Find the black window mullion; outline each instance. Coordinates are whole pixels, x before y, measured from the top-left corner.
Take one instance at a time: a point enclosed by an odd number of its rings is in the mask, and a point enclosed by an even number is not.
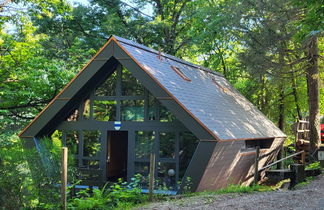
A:
[[[175,144],[176,142],[175,148],[176,152],[175,150],[176,167],[176,183],[178,182],[179,178],[179,139],[180,135],[179,133],[181,132],[177,131],[176,134],[176,140]]]
[[[155,166],[154,177],[156,177],[157,179],[158,175],[158,162],[160,161],[159,154],[159,132],[157,131],[155,131],[155,135],[154,144],[153,151],[155,155]]]
[[[144,91],[144,121],[148,121],[149,112],[148,99],[149,101],[148,96],[148,92],[145,88]]]
[[[92,120],[94,119],[93,115],[94,109],[94,95],[93,91],[92,91],[89,98],[90,100],[90,114],[89,119]]]
[[[121,94],[122,78],[122,67],[120,64],[117,68],[117,75],[116,92],[116,103],[117,101],[116,108],[116,120],[119,121],[121,120],[121,98],[120,100],[122,93]]]
[[[78,157],[79,167],[83,166],[83,159],[82,161],[83,155],[83,149],[84,141],[83,132],[79,130],[80,131],[76,131],[78,132],[79,141],[78,148],[79,152],[78,153]]]

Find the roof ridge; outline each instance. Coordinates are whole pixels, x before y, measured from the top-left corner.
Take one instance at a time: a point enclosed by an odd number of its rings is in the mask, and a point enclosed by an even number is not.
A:
[[[172,55],[166,53],[160,52],[154,49],[148,47],[144,45],[138,43],[131,40],[126,39],[115,35],[110,36],[113,37],[115,37],[117,41],[121,42],[130,46],[132,46],[155,54],[166,58],[185,65],[196,68],[196,69],[204,71],[208,73],[210,73],[217,76],[224,77],[221,73],[214,71],[210,69],[184,60],[176,57]]]

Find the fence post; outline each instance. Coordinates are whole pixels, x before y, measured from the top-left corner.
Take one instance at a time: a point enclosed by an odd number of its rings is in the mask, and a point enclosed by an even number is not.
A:
[[[153,199],[154,182],[154,178],[155,166],[155,155],[156,154],[152,153],[150,155],[150,165],[149,182],[149,200],[152,201]]]
[[[66,147],[62,147],[62,160],[61,165],[62,169],[61,178],[61,195],[62,209],[65,210],[67,209],[67,196],[66,192],[67,186],[67,174],[68,156],[68,148]]]
[[[256,148],[255,162],[254,165],[254,184],[257,184],[258,180],[258,166],[259,158],[260,148],[258,145]]]
[[[305,165],[305,159],[306,153],[304,150],[301,154],[301,161],[302,165]]]

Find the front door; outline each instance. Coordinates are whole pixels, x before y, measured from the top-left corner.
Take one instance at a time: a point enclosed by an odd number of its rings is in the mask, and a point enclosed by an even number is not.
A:
[[[125,180],[127,179],[127,174],[128,142],[128,132],[126,131],[108,131],[108,135],[107,164],[107,180],[110,181],[117,181],[119,177]]]

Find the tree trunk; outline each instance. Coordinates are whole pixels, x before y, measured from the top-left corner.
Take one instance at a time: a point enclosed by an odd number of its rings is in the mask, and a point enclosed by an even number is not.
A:
[[[318,59],[318,44],[316,36],[312,36],[308,44],[307,53],[308,60],[307,75],[308,90],[309,110],[309,127],[310,131],[309,135],[310,139],[310,153],[313,154],[319,148],[320,144],[320,124],[319,101],[319,82]]]
[[[279,84],[280,91],[279,105],[278,109],[279,113],[278,126],[283,132],[284,130],[284,124],[285,120],[284,109],[284,100],[285,96],[283,84],[282,82],[280,86]],[[277,160],[282,159],[284,155],[284,150],[282,146],[278,153],[277,158]],[[284,165],[282,161],[277,164],[277,169],[283,169],[284,167]]]
[[[302,120],[302,115],[300,107],[298,101],[299,101],[298,96],[297,90],[297,86],[294,73],[291,73],[292,78],[291,79],[292,83],[292,87],[293,93],[296,109],[298,115],[298,119],[301,120]]]

